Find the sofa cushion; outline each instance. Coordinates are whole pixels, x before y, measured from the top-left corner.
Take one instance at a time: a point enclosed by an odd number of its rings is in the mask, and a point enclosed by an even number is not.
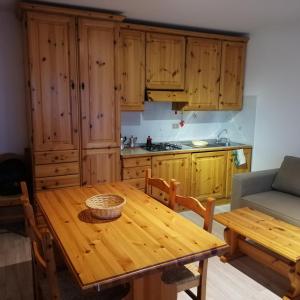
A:
[[[247,207],[255,209],[282,220],[294,225],[300,226],[300,203],[299,198],[293,195],[276,191],[271,191],[244,196],[242,197],[241,202],[241,207]]]
[[[298,196],[300,196],[300,158],[297,157],[287,156],[284,159],[272,185],[272,188],[277,190],[283,192],[289,193]]]

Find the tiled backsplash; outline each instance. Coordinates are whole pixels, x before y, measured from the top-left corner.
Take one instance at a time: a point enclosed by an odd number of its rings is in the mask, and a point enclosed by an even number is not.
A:
[[[137,136],[139,142],[145,142],[149,134],[154,142],[167,141],[174,141],[200,139],[215,138],[219,131],[224,128],[228,129],[230,140],[239,142],[253,144],[254,136],[255,119],[256,109],[256,97],[249,96],[244,98],[244,105],[242,111],[211,111],[207,112],[203,111],[195,112],[177,112],[171,110],[171,103],[145,103],[145,110],[142,112],[123,112],[121,116],[121,131],[123,136]],[[173,124],[179,124],[182,117],[184,121],[184,126],[179,128],[173,129]]]

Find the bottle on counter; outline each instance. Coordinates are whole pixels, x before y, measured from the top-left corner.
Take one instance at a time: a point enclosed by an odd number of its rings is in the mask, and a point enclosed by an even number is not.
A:
[[[149,135],[147,138],[146,144],[146,148],[151,148],[152,144],[152,139]]]

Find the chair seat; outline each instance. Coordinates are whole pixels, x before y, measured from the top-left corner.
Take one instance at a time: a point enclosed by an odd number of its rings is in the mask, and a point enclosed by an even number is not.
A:
[[[162,275],[161,280],[166,284],[176,284],[177,286],[177,290],[178,292],[184,290],[189,289],[193,287],[199,283],[200,274],[198,270],[198,265],[194,263],[193,263],[185,265],[181,266],[180,266],[164,271]]]
[[[99,292],[95,291],[88,291],[83,294],[78,285],[73,281],[69,272],[66,270],[57,273],[58,287],[59,285],[60,300],[104,300],[120,300],[128,294],[129,290],[129,285],[118,285],[111,288],[108,288]],[[44,300],[50,299],[50,293],[47,278],[41,280],[40,285],[42,296]]]

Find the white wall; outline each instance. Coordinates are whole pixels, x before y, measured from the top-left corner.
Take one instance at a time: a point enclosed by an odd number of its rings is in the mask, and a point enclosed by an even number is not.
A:
[[[233,141],[250,144],[253,144],[254,138],[254,128],[256,108],[256,101],[255,97],[245,97],[243,110],[239,112],[226,111],[196,112],[183,112],[183,114],[172,111],[170,103],[145,103],[145,108],[144,112],[123,112],[121,121],[122,125],[122,135],[127,137],[132,135],[138,137],[138,142],[146,142],[147,136],[150,135],[154,142],[167,141],[179,141],[197,139],[204,139],[215,138],[220,130],[227,128],[229,132],[229,138]],[[177,129],[172,129],[172,124],[179,124],[181,116],[185,122],[185,126]]]
[[[253,170],[279,167],[283,159],[284,155],[291,155],[300,156],[300,44],[300,21],[298,22],[274,27],[259,31],[251,35],[248,50],[245,95],[255,95],[257,98],[257,110],[254,143]]]
[[[0,10],[0,153],[11,152],[22,153],[27,144],[27,134],[25,108],[25,94],[23,60],[22,50],[23,52],[22,42],[21,27],[19,21],[17,20],[13,11],[14,10]]]

